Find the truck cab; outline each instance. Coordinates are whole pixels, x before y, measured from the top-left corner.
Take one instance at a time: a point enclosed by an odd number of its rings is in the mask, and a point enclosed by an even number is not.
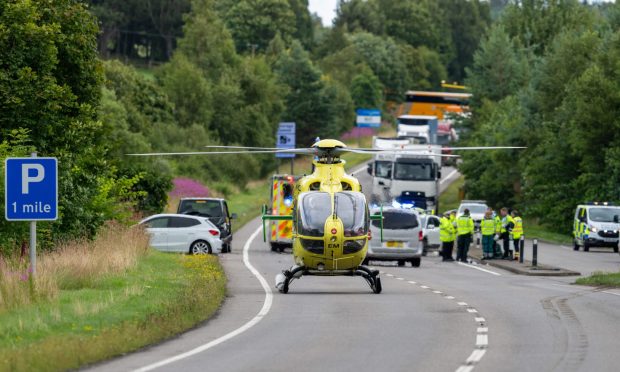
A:
[[[606,202],[592,202],[577,206],[575,213],[573,226],[574,250],[577,251],[582,247],[585,252],[589,251],[590,247],[612,247],[614,252],[618,252],[618,247],[620,224],[620,207]]]

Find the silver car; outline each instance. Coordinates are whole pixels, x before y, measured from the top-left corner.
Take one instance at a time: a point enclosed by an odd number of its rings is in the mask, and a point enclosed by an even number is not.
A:
[[[150,246],[158,250],[169,252],[183,252],[191,254],[221,253],[222,243],[219,230],[208,218],[196,216],[173,214],[157,214],[144,219],[139,224],[145,226],[147,232],[150,236]]]
[[[422,228],[423,246],[423,255],[427,254],[429,250],[434,249],[439,249],[441,245],[440,238],[440,217],[433,215],[420,215],[420,224]]]
[[[369,242],[367,255],[365,260],[366,264],[369,260],[397,261],[399,266],[404,266],[407,261],[411,262],[413,267],[419,267],[423,251],[422,236],[422,231],[418,212],[412,209],[404,209],[389,207],[383,209],[383,241],[381,241],[381,221],[375,219],[371,223],[370,230],[372,238]],[[378,208],[370,209],[371,214],[377,214],[381,211]]]

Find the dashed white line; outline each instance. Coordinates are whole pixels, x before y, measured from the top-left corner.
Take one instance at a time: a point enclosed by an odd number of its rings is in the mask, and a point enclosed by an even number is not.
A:
[[[442,292],[437,290],[436,290],[434,291],[433,292],[433,293],[438,294],[442,294]]]
[[[446,299],[453,300],[456,298],[452,296],[445,296],[444,298]]]
[[[429,289],[429,287],[424,285],[421,285],[420,288],[427,289]]]
[[[392,274],[386,274],[386,276],[390,277],[394,277],[394,275]]]
[[[472,366],[461,366],[455,371],[458,372],[470,372],[475,368]]]
[[[399,277],[395,279],[403,281],[405,279],[403,278]]]
[[[476,338],[476,346],[480,347],[484,347],[488,346],[488,335],[486,334],[478,334]]]
[[[460,306],[466,306],[469,305],[465,302],[458,302],[457,304]]]
[[[408,281],[408,283],[413,284],[417,284],[417,282],[413,281]]]
[[[468,267],[474,269],[491,274],[497,276],[501,276],[501,274],[493,271],[478,267],[478,266],[473,265],[461,262],[457,262],[457,264]]]
[[[475,349],[466,361],[466,363],[470,364],[479,362],[486,352],[486,349],[477,349],[476,351]]]
[[[262,307],[255,317],[240,327],[230,332],[223,336],[181,354],[171,357],[135,370],[135,372],[146,372],[169,364],[205,351],[230,339],[248,330],[261,321],[267,314],[270,310],[273,300],[273,294],[269,285],[265,279],[251,264],[249,260],[249,248],[252,242],[260,232],[263,227],[259,227],[249,238],[243,248],[243,261],[248,270],[258,279],[265,293],[265,299]]]
[[[485,318],[481,317],[475,317],[474,320],[479,323],[485,323]]]
[[[477,333],[488,333],[488,327],[478,327],[477,329]]]
[[[477,313],[478,311],[474,308],[469,308],[466,310],[470,313]]]

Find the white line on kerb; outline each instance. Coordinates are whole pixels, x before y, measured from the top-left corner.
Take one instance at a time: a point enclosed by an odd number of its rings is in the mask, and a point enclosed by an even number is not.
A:
[[[459,171],[456,169],[453,170],[453,171],[448,174],[445,178],[440,181],[440,184],[442,184],[448,180],[455,174]]]
[[[501,274],[493,271],[482,268],[469,264],[461,262],[457,262],[457,264],[468,267],[474,269],[484,272],[494,275],[499,276],[501,276]]]
[[[273,295],[272,291],[264,277],[252,266],[249,260],[249,248],[252,242],[260,232],[263,227],[259,227],[250,237],[244,246],[243,251],[243,261],[248,270],[257,278],[265,292],[265,297],[263,305],[261,309],[256,316],[242,326],[221,337],[186,352],[140,368],[135,370],[137,372],[143,372],[152,370],[177,361],[205,351],[234,337],[248,330],[261,321],[267,314],[270,310],[273,300]]]

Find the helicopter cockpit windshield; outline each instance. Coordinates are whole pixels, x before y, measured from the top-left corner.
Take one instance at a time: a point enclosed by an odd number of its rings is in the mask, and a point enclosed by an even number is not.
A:
[[[366,201],[364,195],[358,192],[339,192],[335,194],[335,199],[334,203],[336,211],[336,215],[340,218],[344,226],[344,236],[347,237],[366,235],[368,231],[368,222],[366,210]]]
[[[308,236],[322,237],[324,233],[324,227],[326,219],[332,214],[331,199],[330,194],[325,192],[309,192],[300,194],[298,206],[298,217],[299,224],[298,229],[300,234]]]

